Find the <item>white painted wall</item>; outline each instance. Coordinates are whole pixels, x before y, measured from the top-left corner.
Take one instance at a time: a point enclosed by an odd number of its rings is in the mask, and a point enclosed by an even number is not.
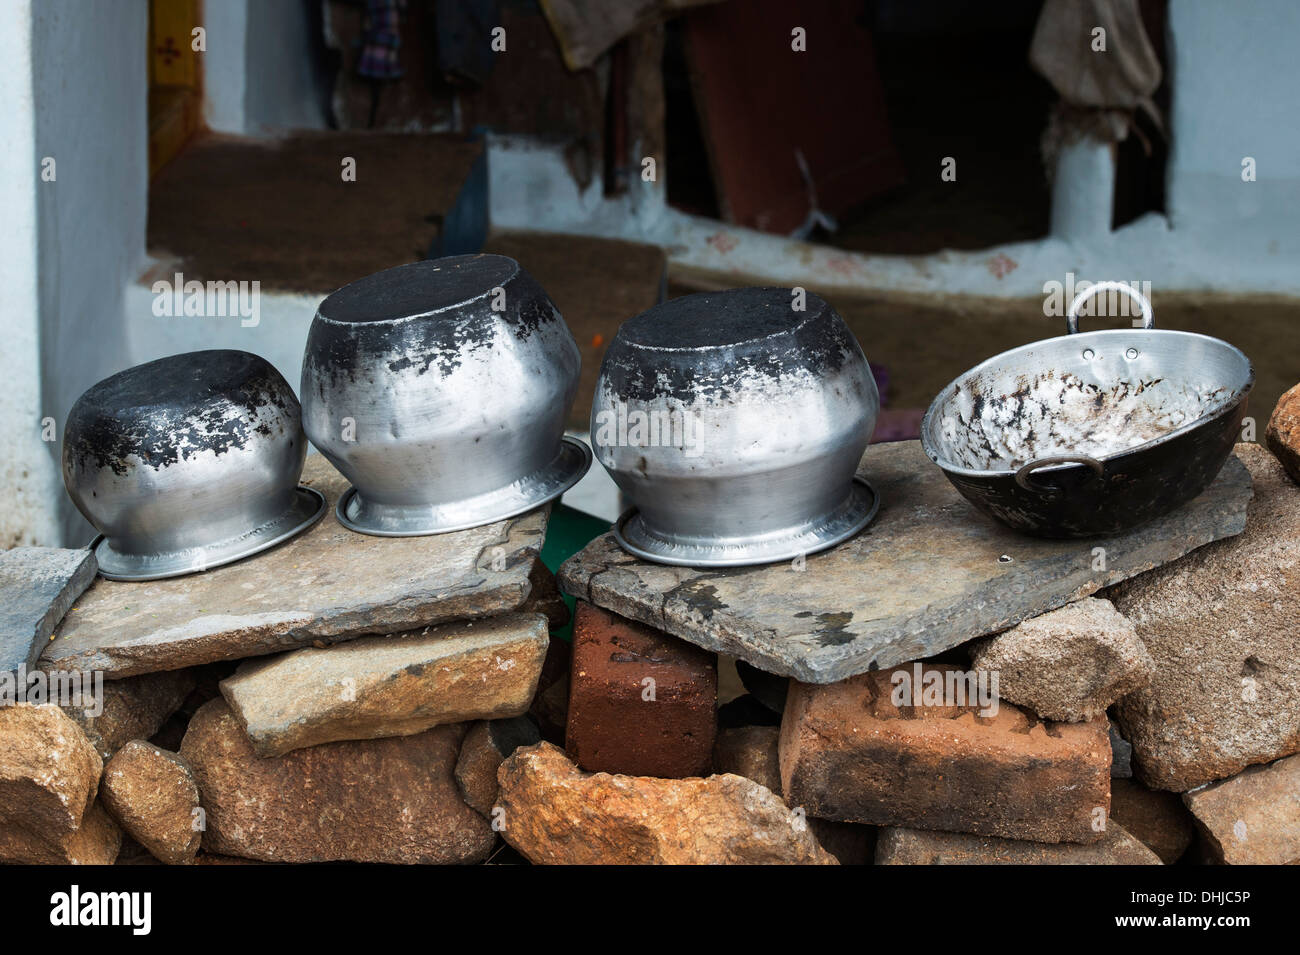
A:
[[[3,341],[0,362],[5,384],[0,390],[0,490],[7,503],[0,511],[0,549],[21,544],[56,544],[60,541],[56,508],[51,505],[63,494],[58,467],[49,449],[41,439],[41,418],[51,412],[42,401],[40,365],[40,287],[37,264],[37,185],[40,171],[36,151],[36,103],[32,88],[31,0],[4,0],[0,7],[6,26],[0,37],[0,143],[0,210],[5,226],[0,233],[0,333]]]
[[[327,126],[325,78],[319,74],[317,54],[321,45],[318,0],[209,0],[202,12],[209,45],[204,59],[205,119],[212,130],[237,135],[273,135],[287,129],[323,129]]]
[[[1236,244],[1251,255],[1300,254],[1300,122],[1296,119],[1300,96],[1300,60],[1295,49],[1300,32],[1300,5],[1291,0],[1235,0],[1230,4],[1205,3],[1201,0],[1170,0],[1169,25],[1173,57],[1172,145],[1168,183],[1168,211],[1173,229],[1195,231],[1225,244]],[[1242,182],[1242,161],[1247,156],[1256,160],[1257,181]]]
[[[1097,141],[1088,136],[1063,144],[1057,158],[1052,188],[1050,232],[1053,236],[1075,242],[1105,241],[1112,228],[1115,178],[1115,148],[1109,143]]]
[[[231,134],[241,134],[245,131],[246,49],[248,6],[247,0],[209,0],[204,6],[202,15],[208,49],[202,56],[205,122],[212,131]]]
[[[132,364],[198,349],[236,349],[258,354],[275,366],[297,392],[299,385],[303,352],[309,327],[317,306],[328,290],[312,295],[261,290],[258,299],[257,325],[246,327],[238,316],[159,316],[154,314],[155,295],[148,283],[134,283],[126,292],[126,334]],[[161,265],[150,271],[151,277],[171,281],[175,269]]]
[[[247,39],[246,132],[253,135],[271,134],[286,129],[320,129],[326,127],[325,96],[315,54],[322,44],[319,21],[320,0],[257,0],[248,5]]]
[[[30,41],[36,157],[54,157],[57,181],[35,183],[40,331],[41,413],[53,416],[61,426],[76,398],[91,384],[131,363],[126,342],[123,302],[126,286],[138,276],[144,257],[147,208],[147,0],[117,0],[110,4],[89,4],[76,0],[42,0],[32,5]],[[63,495],[58,495],[59,520],[67,541],[84,544],[90,530]],[[54,456],[56,445],[46,445],[47,456]]]

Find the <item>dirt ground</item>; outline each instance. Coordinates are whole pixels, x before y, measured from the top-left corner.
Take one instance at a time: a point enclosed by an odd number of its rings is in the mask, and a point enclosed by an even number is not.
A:
[[[150,185],[147,247],[153,256],[177,256],[187,276],[204,280],[259,280],[262,288],[325,293],[374,271],[426,258],[441,234],[442,216],[450,211],[483,145],[450,137],[373,133],[302,133],[280,140],[254,141],[203,135],[163,169]],[[344,180],[344,159],[354,160],[355,181]]]

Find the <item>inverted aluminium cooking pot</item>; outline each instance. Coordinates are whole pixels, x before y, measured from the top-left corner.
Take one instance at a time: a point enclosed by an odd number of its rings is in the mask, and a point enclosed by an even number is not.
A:
[[[72,501],[103,537],[94,545],[101,575],[117,580],[149,580],[177,576],[220,566],[265,550],[309,528],[324,514],[325,500],[316,490],[297,486],[308,445],[300,423],[299,403],[285,379],[264,359],[242,351],[210,350],[171,356],[128,369],[93,386],[76,401],[66,423],[62,460],[63,478]]]
[[[511,258],[483,254],[429,260],[385,270],[345,286],[322,300],[309,332],[302,370],[303,422],[309,438],[353,485],[336,506],[339,521],[355,531],[382,536],[427,535],[482,525],[523,513],[559,496],[585,473],[591,461],[586,445],[563,437],[566,418],[577,389],[580,355],[568,327],[540,285]]]
[[[879,407],[877,390],[863,352],[839,316],[818,296],[777,288],[748,288],[684,296],[659,305],[624,323],[606,353],[596,388],[590,429],[596,455],[634,506],[616,524],[615,535],[622,548],[646,560],[675,565],[719,567],[767,563],[827,549],[860,531],[874,516],[879,501],[869,485],[853,477],[873,430]]]
[[[1255,373],[1243,352],[1219,339],[1187,332],[1155,329],[1149,302],[1128,284],[1104,281],[1079,292],[1067,311],[1067,334],[1004,352],[966,372],[939,392],[922,421],[921,437],[924,450],[963,495],[981,510],[1015,530],[1046,537],[1079,537],[1120,532],[1171,511],[1201,493],[1219,473],[1238,437]],[[1080,305],[1101,291],[1130,297],[1141,310],[1143,328],[1076,333]]]

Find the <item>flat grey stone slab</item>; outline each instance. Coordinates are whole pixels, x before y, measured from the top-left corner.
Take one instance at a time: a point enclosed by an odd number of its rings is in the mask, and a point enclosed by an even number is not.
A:
[[[15,672],[20,666],[34,664],[58,623],[95,578],[97,571],[97,560],[90,550],[41,547],[18,547],[0,553],[0,672]]]
[[[734,656],[768,672],[814,683],[832,683],[863,672],[927,657],[972,639],[994,633],[1177,558],[1206,543],[1242,532],[1252,491],[1250,472],[1233,456],[1207,491],[1174,513],[1119,536],[1070,541],[1040,539],[1017,534],[981,514],[965,501],[914,441],[870,446],[859,469],[883,498],[878,518],[857,537],[827,552],[807,557],[802,571],[792,562],[753,568],[704,571],[650,564],[623,553],[610,533],[599,537],[562,566],[558,578],[565,592],[703,647]]]
[[[388,538],[356,534],[337,523],[333,506],[348,484],[321,455],[311,454],[301,480],[325,494],[330,510],[314,527],[289,542],[235,564],[184,577],[144,583],[97,579],[64,619],[39,661],[43,669],[103,670],[110,679],[228,659],[257,656],[309,645],[323,646],[365,634],[398,632],[455,620],[490,616],[520,608],[531,592],[529,577],[543,544],[549,509],[545,506],[523,516],[464,531],[426,537]]]

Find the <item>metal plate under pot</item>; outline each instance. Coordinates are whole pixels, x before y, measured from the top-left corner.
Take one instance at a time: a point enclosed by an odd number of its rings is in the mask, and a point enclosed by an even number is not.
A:
[[[336,508],[336,517],[341,524],[351,530],[375,536],[402,537],[446,533],[480,526],[523,514],[558,498],[584,476],[592,463],[592,452],[582,441],[566,436],[562,439],[560,452],[548,466],[505,487],[469,499],[441,505],[385,505],[377,507],[368,505],[352,486],[340,498]]]
[[[291,538],[315,524],[327,511],[327,501],[321,493],[309,487],[297,486],[289,509],[281,517],[257,527],[234,539],[200,547],[158,554],[131,554],[115,551],[102,534],[91,545],[99,564],[99,573],[109,580],[146,581],[170,578],[208,570],[235,562],[267,550]]]
[[[849,496],[842,505],[816,522],[770,535],[726,538],[655,534],[641,519],[635,507],[624,513],[612,530],[622,549],[640,558],[662,564],[696,567],[738,567],[774,563],[827,550],[853,537],[873,520],[879,508],[879,496],[866,480],[855,476]]]

